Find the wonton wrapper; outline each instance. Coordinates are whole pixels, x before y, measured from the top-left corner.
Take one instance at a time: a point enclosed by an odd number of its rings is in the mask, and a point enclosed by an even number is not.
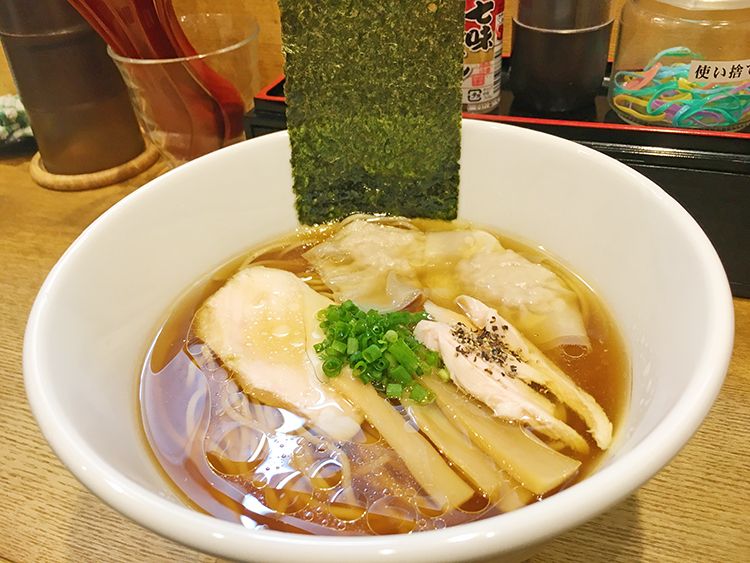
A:
[[[544,266],[530,261],[517,253],[502,246],[495,236],[485,231],[472,229],[426,232],[386,225],[357,218],[345,226],[334,236],[308,251],[304,255],[339,300],[350,299],[363,309],[372,308],[382,311],[392,311],[404,308],[422,293],[432,300],[447,305],[461,294],[471,295],[494,307],[518,327],[533,342],[545,350],[561,345],[577,345],[590,347],[577,296],[559,276]]]

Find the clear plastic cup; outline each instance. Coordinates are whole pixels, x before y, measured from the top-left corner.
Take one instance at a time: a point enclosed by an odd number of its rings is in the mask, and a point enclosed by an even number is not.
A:
[[[242,121],[243,115],[252,108],[254,95],[259,88],[257,46],[258,26],[254,17],[247,12],[227,13],[200,12],[180,15],[180,25],[198,55],[168,59],[140,59],[120,56],[110,48],[109,53],[121,72],[126,84],[141,127],[169,165],[173,167],[222,147],[245,139]],[[228,106],[216,92],[228,92],[235,101]]]

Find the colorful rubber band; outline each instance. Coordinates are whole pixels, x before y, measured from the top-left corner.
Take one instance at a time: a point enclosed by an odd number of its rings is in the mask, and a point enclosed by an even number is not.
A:
[[[614,73],[611,100],[613,108],[627,119],[642,123],[691,128],[705,128],[730,130],[740,128],[750,121],[750,82],[727,84],[718,84],[707,82],[695,82],[690,80],[690,63],[679,62],[680,59],[705,60],[702,56],[685,47],[676,47],[660,51],[642,71],[627,70]],[[667,59],[679,61],[666,64]]]

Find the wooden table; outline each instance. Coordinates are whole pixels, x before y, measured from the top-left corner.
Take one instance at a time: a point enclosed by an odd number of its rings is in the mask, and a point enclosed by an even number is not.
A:
[[[16,562],[47,561],[212,561],[216,560],[168,541],[128,521],[84,489],[60,463],[44,441],[29,411],[23,385],[21,359],[24,326],[34,297],[47,272],[80,231],[105,210],[147,180],[143,175],[123,185],[80,193],[51,192],[35,186],[29,176],[29,157],[0,158],[0,559]],[[736,339],[734,353],[726,383],[705,424],[679,456],[644,488],[605,514],[552,542],[531,561],[540,562],[699,561],[741,562],[750,560],[750,408],[750,300],[735,299]],[[261,51],[263,79],[267,81],[279,72],[278,17],[274,0],[244,0],[257,6],[262,28]],[[10,88],[7,71],[0,59],[0,86]]]

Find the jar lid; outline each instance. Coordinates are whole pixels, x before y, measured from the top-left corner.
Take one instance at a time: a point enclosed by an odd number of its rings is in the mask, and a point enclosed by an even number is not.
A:
[[[750,0],[658,0],[664,3],[669,4],[684,9],[697,11],[701,10],[705,11],[743,9],[750,8]]]

